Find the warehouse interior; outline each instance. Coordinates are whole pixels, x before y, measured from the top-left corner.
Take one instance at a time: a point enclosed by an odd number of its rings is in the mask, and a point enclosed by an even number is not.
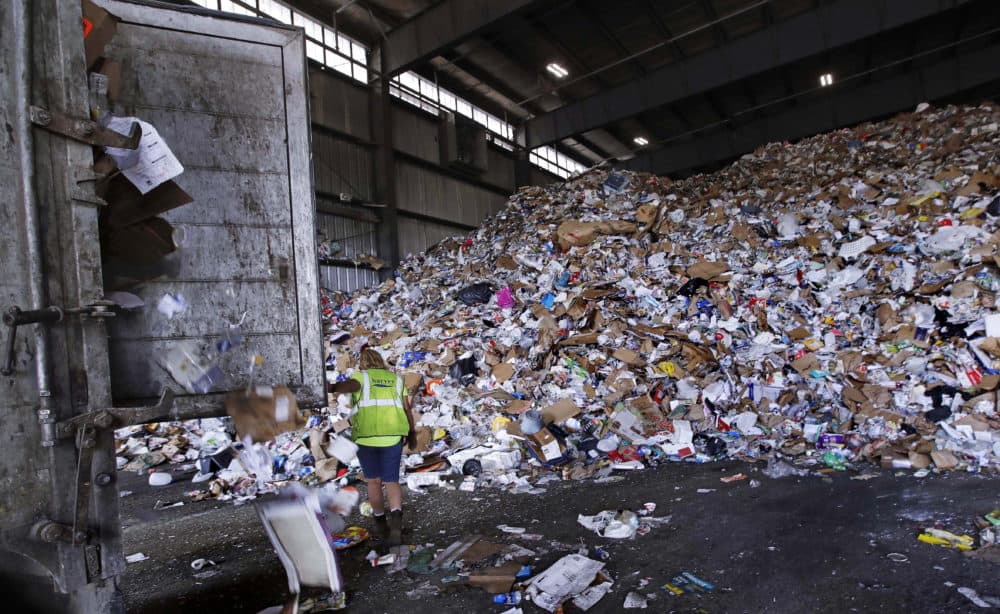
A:
[[[766,143],[795,140],[911,109],[920,103],[994,99],[1000,89],[994,63],[1000,17],[989,2],[832,2],[798,0],[699,2],[470,2],[396,1],[262,3],[205,0],[204,7],[272,19],[305,27],[310,67],[313,156],[320,224],[331,239],[348,236],[344,256],[373,255],[389,264],[470,229],[501,209],[517,186],[550,184],[600,164],[677,178],[717,169]],[[377,273],[352,261],[322,265],[324,288],[352,290],[373,284]],[[471,127],[487,149],[468,152],[473,163],[452,159],[458,152],[441,145],[442,122]],[[390,123],[373,115],[382,72],[389,74]],[[393,142],[389,163],[379,145]],[[832,86],[821,84],[822,75],[831,75]]]
[[[0,214],[0,586],[17,612],[128,612],[614,612],[990,611],[1000,608],[1000,196],[1000,3],[991,0],[170,0],[15,0],[0,4],[1,183],[10,188]]]

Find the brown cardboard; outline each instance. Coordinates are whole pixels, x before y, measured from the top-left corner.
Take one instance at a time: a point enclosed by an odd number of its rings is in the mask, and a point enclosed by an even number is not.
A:
[[[83,31],[85,35],[84,42],[86,66],[90,69],[95,65],[103,53],[106,46],[113,38],[117,30],[118,18],[89,0],[82,0]]]
[[[509,592],[513,586],[516,579],[516,575],[520,570],[521,566],[520,563],[508,563],[499,567],[486,567],[477,569],[470,574],[468,580],[469,585],[481,588],[486,592],[492,594],[500,594]]]
[[[500,363],[493,367],[491,371],[492,375],[498,383],[502,383],[508,380],[513,376],[515,371],[514,366],[509,363]]]
[[[699,261],[692,265],[687,270],[687,276],[694,278],[701,278],[710,281],[720,281],[725,273],[731,270],[727,264],[719,262],[703,261]]]
[[[612,356],[617,359],[632,366],[639,366],[645,363],[637,352],[624,348],[620,348],[613,353]]]
[[[547,462],[557,459],[563,454],[565,448],[545,426],[541,430],[534,434],[526,436],[525,442],[537,456]]]
[[[943,470],[948,470],[956,468],[959,464],[958,460],[950,451],[944,450],[933,450],[930,454],[932,460],[933,460],[936,467]]]
[[[519,415],[532,407],[533,403],[527,400],[516,399],[507,404],[507,406],[503,409],[503,413]]]
[[[165,256],[175,251],[176,247],[173,241],[173,227],[165,219],[155,217],[132,225],[102,233],[101,244],[103,254],[132,265],[149,265],[156,264]]]
[[[647,225],[655,221],[658,211],[658,207],[655,205],[647,204],[639,207],[636,212],[636,222],[641,225]]]
[[[426,426],[418,426],[415,431],[417,440],[415,448],[410,448],[409,445],[404,443],[404,454],[410,454],[429,451],[433,438],[434,429]]]
[[[594,332],[590,333],[580,334],[571,336],[559,343],[560,346],[583,345],[592,345],[598,343],[599,333]]]
[[[931,456],[927,454],[923,454],[915,452],[910,452],[908,456],[913,469],[921,469],[928,468],[931,464]]]
[[[351,428],[350,422],[345,419],[337,419],[332,425],[334,433],[339,434]]]
[[[545,424],[549,424],[554,423],[559,424],[572,417],[578,415],[581,411],[571,399],[567,398],[547,407],[542,410],[542,419]]]
[[[790,364],[801,374],[807,374],[813,370],[820,370],[821,366],[815,354],[807,353],[800,358],[795,360]]]
[[[102,225],[106,228],[122,228],[155,217],[160,214],[193,202],[192,198],[172,180],[167,181],[143,195],[122,173],[116,173],[102,185],[98,186],[99,193],[110,205],[101,211]]]
[[[423,380],[423,375],[415,372],[404,372],[403,377],[404,385],[411,396],[415,396],[422,386]]]
[[[234,391],[225,398],[225,407],[228,415],[232,417],[237,431],[241,439],[248,436],[255,442],[269,441],[281,433],[299,429],[306,423],[299,411],[294,394],[286,387],[255,386],[249,393],[245,391]]]

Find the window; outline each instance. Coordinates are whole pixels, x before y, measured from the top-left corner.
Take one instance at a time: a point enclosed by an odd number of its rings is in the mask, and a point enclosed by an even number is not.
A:
[[[311,17],[293,9],[280,0],[193,0],[201,6],[216,10],[244,15],[271,18],[283,23],[302,27],[306,35],[306,53],[308,58],[358,81],[367,84],[368,80],[367,61],[367,51],[364,46],[326,27]]]
[[[361,83],[369,83],[367,48],[348,37],[325,26],[315,19],[292,8],[280,0],[193,0],[197,5],[210,9],[245,15],[271,18],[283,23],[302,27],[306,36],[306,53],[308,58]],[[514,129],[512,125],[459,97],[411,71],[394,78],[389,93],[422,110],[435,115],[442,109],[453,111],[482,125],[493,135],[492,143],[513,152]],[[541,147],[529,153],[529,162],[561,177],[566,177],[584,170],[585,166],[550,147]],[[554,69],[563,77],[569,74],[560,66],[554,63],[550,72]]]

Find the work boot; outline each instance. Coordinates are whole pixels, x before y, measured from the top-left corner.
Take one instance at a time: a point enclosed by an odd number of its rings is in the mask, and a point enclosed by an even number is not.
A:
[[[385,513],[380,516],[377,515],[373,516],[373,522],[372,535],[375,539],[380,540],[385,539],[389,532],[389,528],[387,516]]]
[[[403,514],[402,510],[394,510],[388,513],[388,534],[387,545],[390,547],[398,546],[402,544],[402,526]]]

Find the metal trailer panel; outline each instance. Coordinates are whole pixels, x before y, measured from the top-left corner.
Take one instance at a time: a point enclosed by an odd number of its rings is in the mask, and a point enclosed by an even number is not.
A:
[[[135,405],[156,397],[164,385],[176,391],[179,410],[211,411],[212,399],[221,412],[221,393],[248,381],[252,354],[260,354],[266,361],[254,371],[255,381],[292,387],[303,405],[321,405],[325,400],[314,225],[314,212],[304,38],[301,30],[142,5],[114,0],[97,0],[99,4],[123,20],[105,56],[122,63],[122,92],[115,114],[136,116],[155,126],[186,170],[176,181],[195,201],[163,215],[183,236],[181,248],[167,258],[173,265],[171,276],[143,284],[137,293],[147,302],[142,313],[110,323],[111,392],[116,405]],[[189,395],[160,367],[157,357],[181,340],[195,340],[203,347],[210,347],[227,325],[241,322],[246,341],[239,358],[223,356],[228,377],[206,398]],[[184,313],[169,320],[156,310],[157,301],[166,293],[182,294],[190,305]]]
[[[175,278],[144,285],[139,292],[150,306],[143,313],[118,316],[110,327],[103,319],[69,316],[53,324],[18,327],[14,375],[0,378],[0,577],[43,576],[68,597],[53,601],[51,611],[118,612],[123,610],[115,580],[123,570],[113,434],[110,428],[67,429],[66,420],[93,419],[115,404],[139,405],[173,383],[153,359],[163,348],[184,338],[214,341],[223,325],[246,312],[247,349],[268,359],[259,381],[292,385],[304,405],[325,401],[310,153],[304,38],[300,30],[158,4],[94,0],[122,20],[116,40],[106,54],[122,61],[124,105],[116,111],[137,115],[155,124],[187,169],[177,181],[197,202],[164,215],[187,236],[177,255]],[[79,2],[62,0],[14,0],[0,5],[0,178],[7,192],[0,206],[0,308],[81,307],[104,298],[97,209],[93,192],[92,147],[30,125],[29,104],[80,119],[90,115]],[[165,291],[187,293],[193,307],[182,321],[159,321],[154,304]],[[181,398],[172,417],[188,411],[215,416],[222,411],[220,394]],[[35,593],[35,585],[25,582],[23,594]]]
[[[95,408],[109,407],[107,337],[102,321],[68,317],[61,322],[17,327],[14,374],[0,378],[0,446],[0,577],[14,573],[46,576],[57,590],[72,594],[77,611],[114,611],[121,608],[113,600],[114,578],[123,570],[117,493],[112,483],[115,470],[113,434],[109,429],[92,434],[89,463],[79,465],[74,439],[50,440],[56,423]],[[77,119],[89,115],[79,3],[56,0],[17,0],[0,4],[0,91],[3,125],[0,135],[0,179],[7,190],[0,204],[0,308],[82,307],[103,297],[97,223],[92,184],[84,178],[92,163],[91,147],[31,126],[27,107],[33,104]],[[87,533],[87,539],[67,541],[41,530],[45,526]],[[100,588],[94,583],[100,579],[110,580]],[[95,479],[104,473],[111,481]],[[4,340],[12,333],[4,326]]]

